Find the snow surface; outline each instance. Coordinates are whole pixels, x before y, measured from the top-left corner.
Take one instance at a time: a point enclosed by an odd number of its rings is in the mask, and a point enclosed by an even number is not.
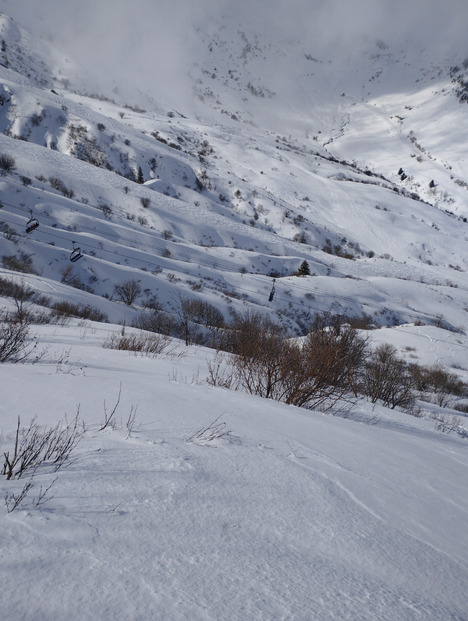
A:
[[[0,0],[0,113],[0,153],[13,156],[17,169],[0,177],[0,276],[30,287],[50,300],[89,304],[109,316],[107,325],[80,321],[35,327],[44,356],[37,364],[0,364],[0,454],[11,449],[18,420],[49,426],[78,413],[88,428],[69,463],[56,474],[50,464],[42,465],[23,504],[8,514],[4,495],[21,492],[24,480],[1,481],[0,618],[16,621],[104,619],[170,620],[468,620],[468,514],[466,417],[457,411],[420,401],[421,418],[362,401],[332,417],[208,385],[205,380],[212,351],[175,342],[161,356],[151,359],[101,347],[108,337],[132,323],[153,296],[176,319],[185,296],[213,304],[228,322],[233,314],[253,310],[268,315],[296,336],[306,333],[317,311],[368,317],[380,329],[367,332],[371,344],[392,343],[407,361],[441,366],[468,382],[467,107],[461,96],[467,76],[466,51],[454,35],[448,56],[437,55],[446,26],[413,34],[415,19],[427,26],[431,17],[405,2],[406,41],[392,35],[393,18],[384,41],[365,36],[350,54],[335,32],[331,43],[307,36],[293,11],[279,30],[280,3],[273,3],[267,21],[224,3],[183,15],[185,49],[160,25],[171,23],[172,10],[156,22],[132,18],[154,13],[134,11],[125,24],[101,2],[76,4]],[[135,278],[143,291],[132,307],[115,301],[114,284]],[[35,273],[13,272],[2,258],[30,255]],[[74,242],[85,255],[73,268],[74,288],[64,283]],[[462,432],[441,433],[436,420],[457,414]],[[121,388],[115,428],[99,431],[105,414],[115,406]],[[229,433],[211,440],[195,437],[212,424]],[[41,226],[28,236],[24,229],[32,211]],[[304,259],[309,263],[311,276],[294,275]],[[136,426],[129,436],[126,422],[136,412]],[[12,300],[1,298],[0,309],[11,308]],[[44,504],[36,500],[51,485]],[[274,276],[276,294],[268,303]],[[140,167],[145,183],[135,183]]]
[[[74,327],[44,326],[39,329],[41,347],[49,346],[43,360],[34,365],[2,364],[2,450],[11,445],[18,413],[25,425],[35,415],[39,424],[50,425],[78,410],[88,429],[68,466],[56,473],[46,464],[38,470],[33,489],[24,504],[10,514],[2,507],[1,617],[5,619],[39,620],[60,619],[392,619],[465,619],[467,614],[468,540],[466,533],[468,505],[466,440],[435,431],[431,421],[359,403],[346,420],[206,385],[208,350],[177,344],[156,359],[102,348],[102,342],[119,326],[85,323]],[[189,438],[218,419],[227,435],[210,441]],[[120,382],[122,391],[115,428],[98,431],[105,414],[116,404]],[[50,501],[36,508],[33,502],[41,487],[46,488],[55,478]],[[125,423],[133,405],[138,423],[129,438]],[[23,487],[23,481],[1,481],[0,494]]]

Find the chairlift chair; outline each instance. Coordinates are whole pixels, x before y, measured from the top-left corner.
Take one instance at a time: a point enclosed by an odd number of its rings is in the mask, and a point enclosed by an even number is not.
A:
[[[39,223],[37,219],[33,217],[33,213],[31,209],[30,211],[30,218],[26,224],[26,233],[30,233],[34,230],[39,227]]]
[[[75,246],[74,242],[72,242],[73,245],[73,249],[70,255],[70,260],[71,262],[75,262],[82,258],[83,254],[81,253],[80,248]]]

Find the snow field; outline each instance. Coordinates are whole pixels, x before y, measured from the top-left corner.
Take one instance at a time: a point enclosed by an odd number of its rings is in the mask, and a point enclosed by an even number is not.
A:
[[[36,474],[36,490],[56,480],[49,493],[54,497],[42,506],[34,507],[34,490],[23,506],[8,514],[3,507],[2,561],[2,617],[14,619],[150,618],[165,619],[462,619],[466,610],[467,546],[465,527],[468,510],[466,442],[434,431],[430,422],[362,403],[353,414],[357,420],[326,416],[203,384],[210,350],[178,348],[154,360],[100,347],[111,325],[89,324],[78,327],[41,326],[41,344],[50,346],[43,360],[35,365],[2,365],[2,450],[12,439],[18,412],[26,424],[36,414],[38,423],[52,425],[78,408],[88,428],[69,465],[54,475],[46,464]],[[195,432],[209,426],[218,417],[228,435],[212,440],[188,440]],[[108,413],[116,403],[120,381],[122,393],[116,416],[116,428],[98,431],[106,406]],[[129,438],[125,423],[133,405],[137,411],[137,424]],[[22,485],[21,481],[1,481],[1,493]]]

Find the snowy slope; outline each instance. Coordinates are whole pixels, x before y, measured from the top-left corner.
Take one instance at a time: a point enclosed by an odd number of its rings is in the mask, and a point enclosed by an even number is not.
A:
[[[366,332],[372,345],[391,342],[408,362],[442,366],[468,383],[466,114],[466,60],[454,28],[451,48],[441,54],[441,35],[412,33],[410,18],[430,21],[405,3],[407,37],[362,32],[349,7],[342,11],[341,30],[331,31],[332,46],[320,34],[327,11],[314,4],[317,25],[308,24],[309,4],[293,1],[286,16],[279,1],[258,12],[258,3],[172,3],[170,9],[140,1],[131,13],[118,1],[110,13],[105,3],[2,0],[0,20],[0,155],[11,155],[16,167],[0,175],[0,276],[28,286],[51,301],[90,305],[107,316],[109,324],[74,320],[35,327],[43,357],[37,364],[0,364],[0,452],[11,450],[18,418],[47,426],[78,413],[87,430],[66,467],[55,473],[51,464],[41,465],[26,500],[11,513],[3,499],[22,490],[25,479],[0,481],[2,532],[0,618],[17,620],[84,619],[235,620],[239,619],[462,620],[468,616],[466,588],[468,574],[466,417],[461,412],[420,401],[420,418],[363,401],[333,417],[206,385],[207,365],[214,352],[176,341],[156,359],[101,347],[111,333],[118,334],[154,301],[178,321],[185,298],[211,303],[229,324],[233,314],[255,309],[288,327],[291,335],[306,334],[315,313],[325,311],[356,317],[364,315],[379,329]],[[116,299],[115,284],[136,279],[142,291],[129,307]],[[114,426],[100,431],[104,417],[118,403]],[[68,260],[75,244],[84,255],[76,264]],[[24,228],[32,215],[40,226],[28,235]],[[348,26],[360,45],[347,47]],[[305,259],[312,275],[295,274]],[[366,10],[390,14],[375,1]],[[0,309],[11,308],[12,299],[0,298]]]
[[[2,365],[2,424],[4,428],[2,447],[11,443],[20,401],[23,422],[36,415],[41,424],[53,425],[66,414],[70,420],[78,408],[88,429],[68,467],[54,474],[47,465],[38,470],[33,490],[23,506],[8,514],[2,509],[1,617],[12,619],[254,619],[463,619],[466,615],[467,546],[466,523],[468,510],[466,440],[434,431],[432,422],[360,403],[350,419],[326,416],[204,384],[210,350],[177,347],[170,356],[144,358],[101,348],[112,327],[89,323],[76,328],[41,327],[40,344],[50,346],[45,358],[36,365]],[[189,438],[218,419],[226,436],[209,441]],[[97,431],[105,415],[115,405],[121,383],[122,397],[116,413],[116,428]],[[45,504],[35,507],[35,497],[57,477]],[[133,407],[138,412],[134,431],[128,438],[125,424]],[[1,482],[1,495],[23,486],[21,480]]]
[[[441,315],[450,327],[465,326],[466,248],[464,185],[460,167],[448,187],[448,170],[462,163],[459,152],[445,148],[454,142],[446,127],[459,133],[463,108],[453,93],[443,93],[440,102],[449,101],[457,115],[440,129],[447,138],[437,158],[424,158],[425,174],[418,182],[411,166],[416,142],[402,137],[411,125],[389,131],[388,145],[382,148],[382,132],[396,113],[396,104],[381,104],[377,88],[374,102],[333,96],[333,83],[323,90],[331,66],[302,57],[301,63],[320,66],[308,81],[288,77],[306,95],[293,99],[298,115],[292,114],[283,94],[263,93],[252,82],[256,70],[267,81],[266,52],[285,58],[278,46],[253,45],[245,33],[237,33],[231,42],[222,28],[212,41],[207,34],[201,40],[209,58],[200,57],[193,78],[200,89],[209,83],[214,95],[197,97],[192,103],[195,117],[188,114],[184,100],[179,110],[164,112],[150,102],[147,110],[94,93],[91,97],[64,89],[63,77],[56,75],[52,92],[37,85],[53,78],[43,69],[50,53],[29,79],[20,65],[1,69],[3,94],[0,114],[2,151],[16,158],[16,172],[2,178],[2,220],[20,235],[16,242],[0,239],[2,255],[32,254],[36,272],[59,281],[74,240],[87,255],[76,267],[79,278],[97,295],[111,295],[114,282],[133,277],[175,309],[181,292],[191,295],[195,278],[199,296],[215,304],[228,319],[233,296],[242,298],[242,304],[264,307],[271,287],[271,275],[282,276],[273,309],[296,333],[304,330],[316,310],[331,310],[352,315],[367,314],[378,324],[419,320],[439,324]],[[3,17],[7,61],[18,45],[30,49],[31,41],[8,17]],[[23,228],[32,211],[42,224],[35,234],[25,237]],[[313,275],[328,277],[299,279],[293,275],[305,258]],[[223,97],[239,103],[243,108],[230,115],[222,106]],[[327,108],[320,130],[306,114],[319,114],[322,104]],[[213,78],[206,68],[208,60],[219,68]],[[322,94],[312,109],[310,89]],[[396,172],[401,165],[409,176],[402,182]],[[144,186],[134,183],[140,172],[147,182]],[[229,66],[237,66],[237,77],[229,77]],[[424,89],[409,98],[424,97]],[[428,188],[429,180],[436,179],[435,188]],[[374,109],[382,124],[373,121]],[[415,123],[417,141],[422,134]],[[291,49],[298,59],[297,43]]]

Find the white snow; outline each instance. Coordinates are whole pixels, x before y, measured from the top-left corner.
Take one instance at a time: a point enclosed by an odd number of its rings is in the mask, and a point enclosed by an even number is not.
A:
[[[434,431],[432,422],[361,402],[345,420],[206,385],[208,350],[177,345],[170,355],[150,359],[101,348],[107,334],[120,327],[89,323],[74,327],[43,326],[39,330],[41,346],[50,345],[43,360],[34,365],[2,365],[2,450],[11,445],[18,415],[26,426],[34,415],[41,425],[53,425],[66,415],[71,419],[78,408],[88,428],[69,465],[55,473],[45,464],[35,475],[35,486],[22,506],[9,514],[2,508],[2,617],[10,619],[323,619],[461,619],[465,617],[468,546],[466,531],[468,508],[466,440]],[[187,439],[217,419],[229,435],[209,441]],[[117,401],[120,383],[122,392],[114,429],[97,430]],[[36,508],[33,499],[55,479],[48,502]],[[23,486],[21,480],[0,482],[0,495]],[[133,406],[137,413],[135,431],[127,438],[126,422]]]
[[[86,303],[106,314],[110,323],[71,320],[65,325],[34,326],[43,356],[37,364],[0,364],[0,455],[12,449],[18,420],[47,427],[79,415],[87,429],[71,458],[57,473],[49,462],[38,468],[25,500],[8,513],[8,495],[20,493],[28,479],[0,480],[0,618],[15,621],[127,620],[460,621],[468,619],[468,472],[466,417],[462,412],[420,401],[420,418],[362,400],[329,416],[206,384],[211,350],[174,341],[161,356],[147,358],[102,347],[109,336],[129,327],[153,297],[174,319],[180,319],[182,299],[191,297],[214,305],[228,323],[235,312],[260,311],[288,328],[292,336],[304,335],[317,311],[368,317],[379,329],[366,332],[371,346],[390,342],[407,362],[441,366],[468,383],[468,327],[466,121],[468,106],[457,94],[468,74],[458,26],[450,45],[442,45],[444,19],[431,35],[418,29],[409,42],[389,29],[385,41],[375,42],[378,32],[368,32],[348,54],[344,43],[367,29],[338,17],[342,36],[307,38],[328,14],[324,7],[312,29],[304,18],[312,8],[293,3],[284,24],[276,24],[284,9],[274,2],[266,22],[255,10],[247,22],[242,6],[192,7],[183,15],[184,46],[170,29],[172,9],[152,23],[156,3],[122,21],[117,8],[112,32],[104,3],[0,2],[0,110],[0,154],[12,155],[17,168],[0,176],[0,277],[25,285],[54,302]],[[131,307],[115,300],[114,285],[134,279],[143,291]],[[30,257],[34,273],[9,270],[8,257]],[[406,2],[403,32],[410,33],[420,10]],[[395,10],[375,1],[375,24]],[[100,431],[105,416],[117,405],[114,425]],[[41,225],[31,234],[24,233],[31,212]],[[96,35],[110,35],[100,60]],[[75,243],[84,257],[72,265],[68,258]],[[460,433],[440,423],[456,416]],[[312,275],[294,275],[305,259]],[[12,307],[12,299],[0,298],[0,310]],[[145,184],[135,183],[141,168]],[[275,276],[275,297],[268,302]],[[429,10],[420,23],[431,23]]]

